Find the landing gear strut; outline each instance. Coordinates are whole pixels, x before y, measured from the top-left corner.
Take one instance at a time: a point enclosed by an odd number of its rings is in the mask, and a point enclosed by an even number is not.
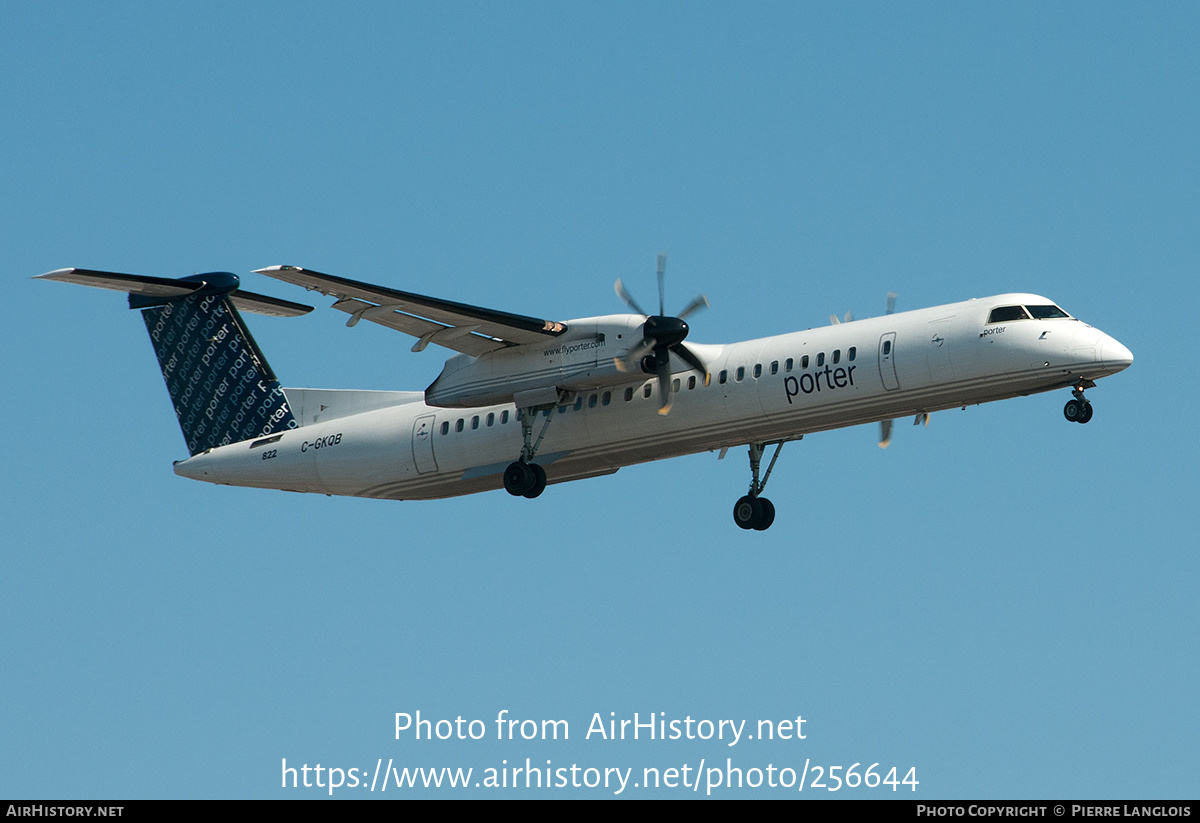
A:
[[[742,529],[764,531],[772,525],[775,515],[773,503],[761,495],[781,450],[784,441],[778,441],[772,458],[760,482],[759,474],[761,459],[768,443],[749,443],[749,454],[752,476],[749,493],[738,500],[733,511],[734,522]]]
[[[1072,389],[1073,400],[1067,402],[1064,408],[1064,416],[1068,421],[1086,424],[1093,417],[1093,410],[1091,405],[1084,395],[1084,389],[1093,387],[1095,383],[1089,380],[1082,380]]]
[[[550,424],[554,417],[553,410],[557,404],[520,408],[518,414],[523,436],[523,444],[520,457],[506,468],[503,477],[504,487],[511,495],[525,497],[530,499],[538,497],[544,490],[547,482],[546,472],[542,466],[532,462],[534,456],[543,439]],[[539,412],[545,412],[544,421],[536,441],[531,443],[533,426]]]

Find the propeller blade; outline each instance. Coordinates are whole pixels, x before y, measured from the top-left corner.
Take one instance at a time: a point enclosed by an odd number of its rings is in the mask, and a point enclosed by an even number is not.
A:
[[[672,406],[671,389],[671,374],[669,352],[663,348],[656,352],[656,371],[660,396],[660,407],[657,414],[664,415],[668,414]]]
[[[623,357],[614,357],[614,363],[618,369],[623,372],[628,372],[638,370],[641,359],[653,351],[657,341],[653,339],[644,339],[640,345]]]
[[[878,444],[880,448],[886,449],[891,441],[891,436],[893,421],[889,419],[880,422],[881,432],[879,444]]]
[[[890,314],[894,313],[897,299],[897,294],[893,292],[889,292],[887,295],[887,303],[886,314],[890,315]]]
[[[705,295],[696,295],[685,307],[678,315],[679,319],[684,319],[690,314],[698,310],[709,307],[710,303]]]
[[[665,314],[665,266],[666,254],[661,252],[657,255],[657,277],[660,302],[660,316]]]
[[[675,352],[679,356],[693,368],[704,375],[705,386],[709,385],[711,376],[706,367],[697,355],[689,349],[684,344],[680,343],[671,347],[671,351]]]
[[[624,302],[638,313],[645,317],[648,315],[625,289],[619,277],[615,284],[615,289],[616,293]]]

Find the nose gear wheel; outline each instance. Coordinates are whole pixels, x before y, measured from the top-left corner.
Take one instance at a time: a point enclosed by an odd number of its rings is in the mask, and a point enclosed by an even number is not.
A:
[[[1067,402],[1064,408],[1064,417],[1069,421],[1084,424],[1090,421],[1093,415],[1093,410],[1091,405],[1084,395],[1084,390],[1095,385],[1094,381],[1085,381],[1081,380],[1072,390],[1073,399]]]

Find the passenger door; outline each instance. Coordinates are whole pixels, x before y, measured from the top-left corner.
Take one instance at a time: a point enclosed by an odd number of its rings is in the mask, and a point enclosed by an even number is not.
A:
[[[419,474],[423,474],[437,471],[437,465],[435,460],[433,447],[435,414],[428,414],[416,418],[413,429],[412,442],[413,459]]]
[[[895,350],[896,332],[887,332],[880,338],[879,347],[879,368],[881,379],[886,390],[893,391],[900,389],[895,366]]]

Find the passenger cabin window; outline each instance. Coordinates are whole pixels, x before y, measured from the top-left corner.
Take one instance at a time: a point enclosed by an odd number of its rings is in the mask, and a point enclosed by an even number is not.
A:
[[[1022,306],[1007,306],[993,309],[990,314],[988,319],[988,323],[1010,322],[1020,320],[1029,319],[1029,315],[1027,314]]]
[[[756,364],[754,368],[753,374],[756,379],[761,377],[762,371],[762,364]]]
[[[832,363],[836,365],[840,362],[841,356],[841,350],[834,350],[832,354]]]
[[[633,397],[634,389],[631,387],[625,390],[624,397],[625,401],[627,402],[631,401]]]
[[[848,361],[853,362],[856,358],[856,347],[850,347],[848,351]]]
[[[727,381],[728,374],[727,370],[723,370],[719,373],[718,380],[719,384],[725,384]]]
[[[745,367],[739,366],[737,369],[735,379],[737,382],[741,382],[745,376]]]

